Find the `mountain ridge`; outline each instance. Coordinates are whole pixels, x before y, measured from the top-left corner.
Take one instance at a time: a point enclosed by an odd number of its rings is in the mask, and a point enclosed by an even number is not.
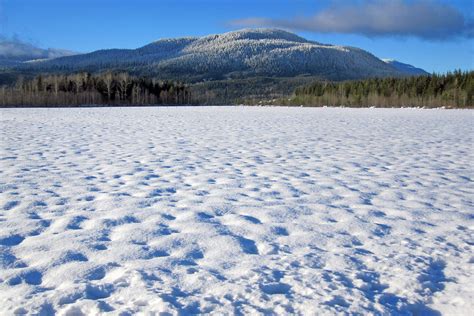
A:
[[[419,68],[409,64],[403,63],[394,59],[383,59],[381,60],[399,70],[410,75],[429,75],[429,73],[424,70],[425,69]]]
[[[196,82],[200,81],[245,78],[262,76],[279,77],[312,76],[328,80],[345,80],[375,77],[400,76],[410,75],[383,61],[367,51],[355,47],[324,44],[309,40],[287,31],[275,29],[245,29],[221,34],[214,34],[201,37],[189,37],[160,39],[136,49],[114,49],[100,50],[85,54],[61,57],[53,59],[23,64],[19,67],[26,70],[47,72],[62,71],[90,71],[94,72],[109,71],[125,71],[138,75],[149,75],[161,77],[165,79],[177,79]]]

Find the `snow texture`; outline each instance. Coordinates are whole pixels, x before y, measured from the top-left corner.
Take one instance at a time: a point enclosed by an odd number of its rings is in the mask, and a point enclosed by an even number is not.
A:
[[[167,108],[23,109],[1,109],[0,114],[1,131],[0,216],[0,314],[87,315],[106,313],[125,315],[148,312],[238,314],[333,314],[469,315],[474,308],[473,247],[473,178],[473,111],[461,110],[256,108],[238,107]]]

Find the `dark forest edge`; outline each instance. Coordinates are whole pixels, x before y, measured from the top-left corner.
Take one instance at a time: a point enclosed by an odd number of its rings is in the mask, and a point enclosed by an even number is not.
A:
[[[116,73],[110,72],[99,74],[81,73],[66,75],[40,75],[30,79],[18,78],[14,84],[0,86],[0,107],[22,107],[35,106],[39,107],[108,106],[173,105],[221,105],[244,104],[252,105],[319,106],[374,107],[474,108],[474,72],[456,71],[448,74],[397,78],[375,78],[353,81],[335,82],[323,81],[313,77],[273,78],[253,78],[234,80],[211,81],[194,84],[186,84],[179,82],[132,76],[124,72]]]
[[[421,76],[398,78],[375,78],[363,80],[339,82],[325,82],[319,81],[297,88],[294,94],[291,98],[273,100],[271,103],[285,105],[323,106],[370,107],[414,107],[435,108],[439,107],[452,108],[474,108],[474,71],[463,72],[459,70],[442,75],[434,74],[427,76]]]
[[[191,95],[187,86],[183,83],[159,80],[148,78],[130,76],[126,73],[114,73],[110,72],[96,75],[88,73],[81,73],[69,75],[40,75],[32,79],[19,78],[14,84],[0,87],[0,105],[4,107],[49,106],[79,106],[98,105],[108,106],[117,105],[121,106],[138,105],[187,104],[191,102]]]

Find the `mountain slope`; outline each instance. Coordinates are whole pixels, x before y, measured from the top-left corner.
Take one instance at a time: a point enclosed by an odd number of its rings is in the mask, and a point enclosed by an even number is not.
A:
[[[28,61],[49,59],[61,57],[74,55],[75,53],[67,50],[55,49],[50,48],[46,49],[39,48],[29,43],[22,42],[17,40],[12,40],[0,39],[0,66],[12,66],[20,64]]]
[[[405,73],[409,75],[428,75],[429,73],[422,69],[409,64],[402,63],[398,61],[391,59],[382,59],[384,62],[390,65],[399,71]]]
[[[305,39],[289,32],[273,29],[248,29],[244,30],[196,38],[164,39],[134,50],[119,49],[103,50],[85,54],[38,62],[21,66],[24,68],[41,71],[90,71],[123,70],[142,75],[150,75],[172,79],[182,79],[194,81],[233,78],[244,78],[260,76],[287,77],[306,75],[333,80],[342,80],[372,77],[399,76],[405,74],[367,52],[357,48],[323,44]]]

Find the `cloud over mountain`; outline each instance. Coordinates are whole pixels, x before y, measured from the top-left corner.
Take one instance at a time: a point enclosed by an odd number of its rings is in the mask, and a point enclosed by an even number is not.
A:
[[[316,13],[310,17],[296,17],[285,19],[274,19],[261,17],[247,18],[231,21],[230,25],[252,27],[277,27],[295,30],[322,33],[356,34],[371,37],[388,37],[392,36],[409,37],[415,37],[428,40],[444,40],[461,37],[472,38],[474,26],[473,22],[464,16],[459,10],[452,6],[429,0],[363,0],[355,3],[335,2],[330,6]]]
[[[73,55],[74,53],[70,51],[58,49],[44,49],[37,47],[30,43],[21,40],[15,37],[9,38],[4,36],[0,36],[0,60],[21,61],[31,60],[38,59],[47,59]]]

